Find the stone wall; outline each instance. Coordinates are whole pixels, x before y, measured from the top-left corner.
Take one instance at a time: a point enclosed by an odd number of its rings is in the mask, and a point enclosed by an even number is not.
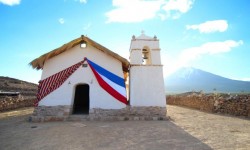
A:
[[[244,116],[250,118],[250,95],[248,94],[243,94],[239,95],[235,94],[234,95],[230,94],[205,94],[197,92],[190,92],[192,93],[188,93],[176,95],[171,95],[167,96],[167,104],[183,106],[200,110],[208,112],[217,113],[228,114],[238,116]]]
[[[34,104],[35,97],[24,97],[21,95],[17,95],[19,96],[0,96],[0,112],[2,111],[6,111],[15,109],[25,107],[32,107]]]
[[[93,120],[97,121],[102,120],[121,120],[119,121],[126,120],[167,120],[166,113],[166,108],[164,107],[135,107],[127,106],[126,108],[120,109],[102,109],[98,108],[90,109],[89,114],[87,115],[71,115],[71,110],[70,106],[38,106],[34,111],[33,115],[30,117],[30,121],[37,122],[58,121],[64,121],[68,120],[72,121],[87,120]]]

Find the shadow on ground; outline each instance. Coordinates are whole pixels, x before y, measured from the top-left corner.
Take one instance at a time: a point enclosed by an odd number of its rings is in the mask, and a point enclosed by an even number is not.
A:
[[[73,122],[60,122],[38,123],[30,123],[27,121],[28,115],[23,116],[7,117],[0,119],[0,149],[40,149],[47,150],[53,149],[57,150],[70,149],[103,149],[101,150],[110,149],[118,150],[129,149],[152,149],[156,150],[177,149],[199,149],[210,150],[211,148],[176,125],[170,121],[114,121],[110,122],[106,121],[95,121]]]

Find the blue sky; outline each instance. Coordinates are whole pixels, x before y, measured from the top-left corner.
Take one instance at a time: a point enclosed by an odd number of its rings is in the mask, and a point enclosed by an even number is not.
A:
[[[43,54],[56,48],[82,35],[86,35],[97,42],[128,59],[130,42],[132,35],[139,36],[144,29],[146,35],[152,36],[156,35],[160,41],[162,60],[164,67],[164,75],[166,76],[175,70],[183,66],[191,66],[197,68],[222,76],[233,79],[246,80],[250,80],[250,63],[249,59],[250,53],[250,32],[249,28],[250,24],[249,15],[250,13],[248,0],[112,0],[5,0],[0,0],[0,76],[8,76],[36,83],[39,81],[42,72],[34,70],[28,64],[29,62]]]

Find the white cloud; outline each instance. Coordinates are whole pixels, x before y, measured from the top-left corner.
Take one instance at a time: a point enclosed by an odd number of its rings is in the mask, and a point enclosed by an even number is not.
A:
[[[21,1],[22,0],[0,0],[0,3],[11,6],[15,5],[19,5]]]
[[[242,40],[238,41],[230,40],[225,40],[227,41],[219,42],[209,42],[202,45],[198,47],[194,47],[183,50],[174,64],[170,66],[167,66],[168,75],[172,73],[181,67],[185,66],[189,66],[191,62],[200,57],[204,55],[212,55],[220,53],[224,53],[228,52],[232,50],[232,48],[237,47],[243,44],[243,42]]]
[[[246,81],[250,81],[250,77],[246,78],[242,78],[239,80]]]
[[[215,20],[213,21],[207,21],[204,23],[203,23],[196,25],[187,25],[186,27],[189,31],[190,29],[194,30],[199,30],[200,33],[206,33],[219,32],[223,32],[227,30],[228,26],[228,24],[226,20]]]
[[[64,24],[65,22],[64,18],[59,18],[58,20],[60,24]]]
[[[246,81],[250,81],[250,77],[247,77],[243,78],[231,78],[234,80]]]
[[[113,0],[113,6],[118,7],[106,13],[107,18],[108,16],[108,21],[106,22],[127,22],[125,23],[132,22],[140,22],[144,20],[150,19],[154,17],[155,17],[156,13],[160,8],[161,4],[160,6],[161,1],[151,1],[135,0],[131,1],[125,0]]]
[[[126,23],[137,22],[142,22],[142,21],[151,19],[155,17],[160,17],[161,20],[166,20],[164,19],[171,18],[175,19],[180,18],[181,14],[185,13],[190,9],[192,5],[194,0],[135,0],[131,1],[127,0],[113,0],[112,4],[115,8],[105,14],[108,18],[107,23],[114,22]]]
[[[194,54],[204,54],[202,53],[214,54],[224,52],[228,52],[232,49],[230,48],[236,47],[243,44],[243,41],[241,40],[237,42],[233,40],[226,40],[228,41],[220,42],[210,42],[206,43],[199,47],[197,47],[191,48],[186,50],[186,52],[194,52]]]
[[[187,11],[191,9],[194,2],[193,0],[169,0],[163,7],[164,10],[168,12],[173,11],[177,11],[181,13],[184,13],[189,12]]]
[[[86,4],[87,2],[87,0],[79,0],[80,3],[82,3]]]

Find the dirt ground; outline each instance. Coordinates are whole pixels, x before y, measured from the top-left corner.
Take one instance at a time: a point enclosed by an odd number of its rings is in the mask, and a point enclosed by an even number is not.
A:
[[[27,121],[29,116],[32,112],[34,108],[26,108],[8,112],[0,113],[0,149],[6,150],[11,149],[23,149],[27,150],[32,149],[43,149],[48,150],[52,149],[59,150],[71,150],[84,149],[88,150],[95,149],[106,150],[110,149],[117,150],[133,149],[158,150],[174,149],[179,150],[185,149],[189,150],[212,149],[250,149],[250,120],[246,120],[238,118],[205,113],[190,109],[174,106],[168,106],[168,115],[171,117],[170,121],[93,121],[69,122],[31,123]]]
[[[231,116],[222,115],[203,112],[191,109],[175,106],[168,105],[168,114],[171,118],[172,122],[176,125],[180,127],[190,134],[209,146],[214,149],[218,149],[235,150],[235,149],[242,150],[250,150],[250,120],[245,118],[239,118]]]

